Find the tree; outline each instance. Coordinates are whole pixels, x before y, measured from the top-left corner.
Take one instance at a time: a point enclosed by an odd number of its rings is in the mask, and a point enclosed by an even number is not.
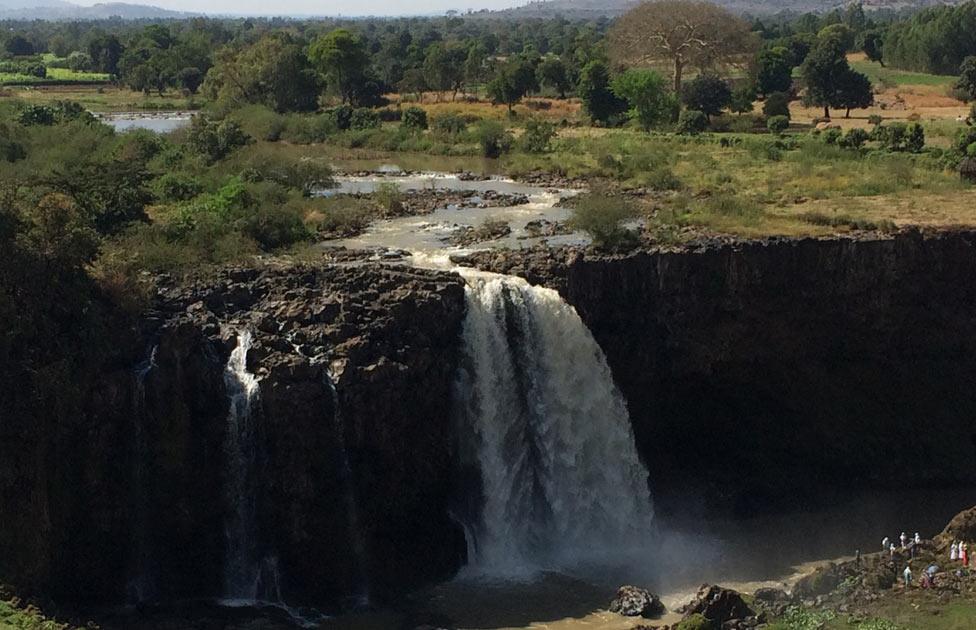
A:
[[[616,77],[612,83],[612,89],[615,95],[627,101],[630,107],[629,116],[636,121],[644,131],[648,131],[656,125],[668,119],[674,109],[674,97],[668,92],[664,78],[658,73],[652,70],[638,69],[631,69]]]
[[[706,74],[697,77],[684,85],[681,95],[681,99],[684,105],[689,109],[703,112],[710,120],[711,116],[720,114],[722,110],[730,105],[732,96],[731,89],[726,81],[713,75]]]
[[[183,90],[190,94],[196,94],[200,86],[203,82],[204,77],[202,72],[198,68],[192,67],[188,67],[181,70],[177,76],[177,80]]]
[[[739,114],[749,113],[753,111],[756,98],[756,90],[753,84],[749,83],[734,90],[731,97],[730,108],[732,112]]]
[[[90,42],[88,48],[89,55],[92,59],[95,69],[100,72],[107,73],[111,75],[117,75],[119,71],[118,65],[124,51],[124,47],[115,35],[101,35],[93,38]]]
[[[559,98],[564,99],[571,86],[568,70],[565,63],[558,57],[551,55],[543,59],[538,68],[538,78],[541,85],[549,87],[554,90],[559,94]]]
[[[338,94],[342,103],[351,103],[357,84],[362,81],[369,62],[368,55],[364,44],[360,38],[347,29],[339,28],[316,39],[309,47],[308,56],[331,90]]]
[[[99,238],[89,221],[69,196],[61,193],[49,193],[40,199],[35,208],[29,214],[30,226],[26,236],[32,249],[64,269],[80,267],[94,260],[99,248]]]
[[[956,84],[957,88],[963,91],[969,96],[970,100],[976,100],[976,56],[968,56],[963,61],[960,67],[960,77]]]
[[[788,94],[781,92],[776,92],[767,96],[766,100],[763,105],[763,114],[768,118],[776,116],[784,116],[789,120],[791,116],[789,107],[790,99]]]
[[[704,69],[740,64],[745,61],[756,47],[756,41],[748,22],[713,4],[696,0],[658,0],[640,4],[619,19],[609,33],[610,48],[615,61],[627,65],[641,65],[663,61],[671,64],[673,73],[673,91],[680,95],[684,70],[688,65]]]
[[[485,62],[487,58],[487,52],[482,44],[476,42],[469,47],[464,63],[464,79],[469,85],[482,83],[485,78]]]
[[[793,65],[790,51],[782,47],[762,50],[756,57],[754,70],[756,87],[758,92],[764,95],[768,95],[775,92],[789,92],[792,87],[792,75]]]
[[[874,96],[871,82],[865,75],[849,69],[841,77],[837,87],[837,106],[847,109],[845,117],[849,119],[851,109],[863,109],[874,105]]]
[[[133,221],[142,221],[146,219],[145,208],[154,198],[146,186],[150,176],[140,160],[112,159],[68,164],[55,170],[45,182],[50,188],[71,198],[81,213],[100,234],[112,234],[118,232]]]
[[[883,56],[883,36],[878,30],[870,30],[865,32],[861,35],[860,48],[865,54],[868,60],[874,62],[878,62],[883,67],[885,67]]]
[[[5,46],[6,52],[13,56],[30,56],[34,54],[35,50],[33,44],[24,36],[20,34],[15,34],[6,41]]]
[[[592,121],[607,124],[615,117],[626,111],[627,107],[627,102],[615,94],[610,85],[609,70],[602,61],[592,61],[582,69],[577,90],[585,112]]]
[[[226,48],[218,51],[215,64],[207,75],[203,90],[212,98],[235,104],[253,103],[266,105],[278,112],[309,111],[316,109],[319,89],[317,73],[312,68],[301,46],[284,33],[273,33],[242,49]]]
[[[855,44],[855,34],[850,28],[843,24],[833,24],[821,30],[818,34],[818,40],[829,39],[835,39],[842,47],[845,53],[853,49]]]
[[[487,87],[488,93],[493,102],[506,104],[510,113],[515,105],[528,93],[538,89],[538,83],[533,65],[528,60],[521,58],[515,58],[503,65]]]
[[[840,88],[843,82],[851,80],[846,74],[851,71],[849,67],[842,42],[832,36],[820,39],[801,67],[800,73],[806,90],[804,99],[807,104],[814,106],[823,106],[826,119],[830,117],[830,107],[840,107]]]
[[[468,51],[456,43],[446,44],[436,42],[428,47],[423,66],[428,85],[438,91],[444,92],[448,91],[452,93],[452,101],[456,100],[457,93],[463,85],[465,77],[464,66]]]

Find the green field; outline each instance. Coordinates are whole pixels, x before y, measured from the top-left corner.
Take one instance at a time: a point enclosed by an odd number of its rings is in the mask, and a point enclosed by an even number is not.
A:
[[[855,70],[864,74],[875,84],[892,87],[909,85],[918,86],[948,86],[956,81],[958,77],[930,74],[882,67],[877,63],[864,60],[856,60],[850,62],[851,67]]]
[[[43,78],[17,73],[0,73],[0,85],[44,85],[108,83],[110,75],[104,73],[80,72],[64,68],[48,68],[47,77]]]

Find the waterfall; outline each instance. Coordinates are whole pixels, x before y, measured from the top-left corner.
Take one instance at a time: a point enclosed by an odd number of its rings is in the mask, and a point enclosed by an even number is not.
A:
[[[229,400],[229,408],[224,444],[227,470],[225,485],[230,512],[225,524],[224,594],[227,599],[254,602],[262,600],[279,601],[277,561],[272,557],[262,557],[259,548],[256,505],[257,497],[253,486],[257,460],[256,430],[254,409],[259,395],[259,380],[247,370],[247,355],[253,342],[250,331],[242,330],[237,333],[237,344],[230,356],[224,372],[224,381]]]
[[[146,431],[146,380],[151,372],[155,369],[158,346],[154,345],[146,359],[136,366],[134,373],[134,393],[132,423],[132,444],[130,478],[130,493],[133,512],[132,527],[132,549],[133,557],[130,562],[129,577],[126,590],[127,599],[130,603],[141,604],[151,600],[154,595],[154,583],[151,566],[152,558],[150,539],[150,518],[149,514],[150,500],[149,476],[146,469],[149,458],[149,449]]]
[[[481,485],[480,505],[466,511],[464,527],[470,532],[469,561],[472,570],[487,575],[511,575],[544,569],[559,569],[608,563],[625,556],[647,539],[653,515],[646,472],[638,456],[625,403],[615,384],[603,353],[576,312],[555,291],[531,286],[522,279],[461,270],[468,282],[466,289],[467,312],[463,327],[465,358],[458,382],[460,458],[463,465],[477,470]]]

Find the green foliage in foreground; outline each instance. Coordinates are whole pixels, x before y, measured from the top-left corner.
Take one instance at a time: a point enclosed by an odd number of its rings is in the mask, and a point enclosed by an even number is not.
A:
[[[19,630],[67,630],[70,626],[47,619],[37,611],[33,609],[24,609],[13,606],[10,602],[0,601],[0,628],[7,628]]]
[[[591,238],[595,247],[607,250],[623,249],[634,246],[638,239],[637,234],[631,229],[624,226],[624,222],[635,217],[638,212],[631,203],[624,199],[612,197],[597,193],[592,193],[583,196],[576,200],[569,224],[575,229],[587,233]]]

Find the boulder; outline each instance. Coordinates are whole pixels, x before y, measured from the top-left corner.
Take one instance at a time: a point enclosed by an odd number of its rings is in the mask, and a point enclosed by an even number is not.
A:
[[[829,565],[819,568],[812,573],[800,579],[793,589],[793,595],[802,599],[809,599],[828,594],[839,586],[846,576],[846,572],[842,566],[831,563]]]
[[[639,616],[647,618],[656,617],[662,615],[666,609],[658,597],[647,590],[634,586],[626,585],[619,588],[609,607],[610,611],[626,616],[635,617]]]
[[[721,625],[728,621],[741,620],[755,616],[754,611],[747,605],[738,592],[715,585],[704,584],[700,588],[694,599],[681,610],[686,620],[695,615],[700,615],[706,618],[714,625]]]

